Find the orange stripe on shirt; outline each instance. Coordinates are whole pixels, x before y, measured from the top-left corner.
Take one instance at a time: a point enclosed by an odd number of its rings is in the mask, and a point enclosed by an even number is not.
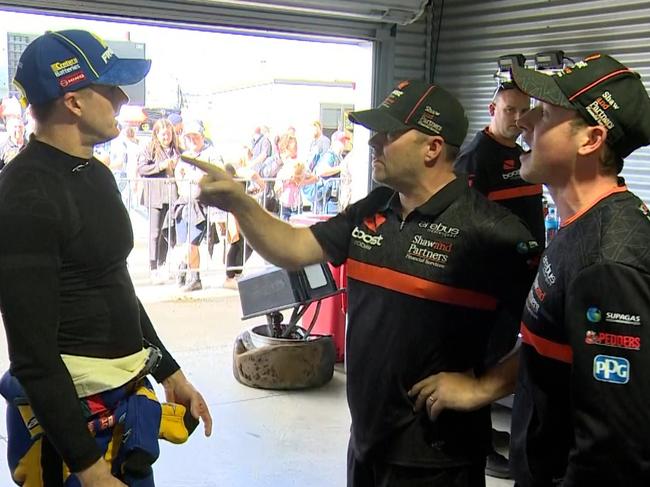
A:
[[[370,284],[412,296],[469,308],[487,310],[496,310],[498,301],[495,297],[475,291],[444,285],[389,269],[368,264],[351,259],[347,259],[347,271],[348,277]]]
[[[527,196],[541,195],[543,191],[542,189],[542,185],[529,185],[525,186],[493,191],[488,193],[487,198],[493,201],[498,201]]]
[[[542,356],[560,361],[571,364],[573,360],[573,355],[571,347],[566,344],[561,344],[542,337],[535,334],[527,328],[523,320],[521,323],[521,333],[523,342],[535,348],[536,351]]]
[[[627,191],[627,187],[625,185],[621,185],[610,189],[607,191],[599,195],[592,201],[586,205],[580,210],[568,218],[562,220],[561,227],[567,226],[575,221],[596,205],[598,203],[602,200],[613,194]]]

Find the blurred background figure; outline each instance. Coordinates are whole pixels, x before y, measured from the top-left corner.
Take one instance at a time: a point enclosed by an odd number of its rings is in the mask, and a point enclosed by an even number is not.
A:
[[[322,132],[322,125],[320,121],[314,121],[312,124],[312,139],[310,143],[308,156],[307,157],[307,168],[309,173],[313,175],[316,166],[322,154],[326,152],[330,147],[330,139]],[[302,188],[303,202],[303,206],[312,210],[315,197],[316,188],[315,184],[307,184]]]
[[[184,126],[183,119],[181,115],[177,113],[171,113],[167,118],[173,127],[178,142],[179,148],[181,152],[185,149],[184,144],[183,136],[184,132]]]
[[[340,166],[343,152],[350,137],[344,132],[337,132],[333,137],[329,149],[320,156],[313,172],[317,179],[312,204],[312,211],[316,213],[323,213],[332,214],[338,212]]]
[[[142,198],[142,202],[149,212],[149,257],[152,283],[161,284],[169,278],[165,265],[169,248],[174,246],[175,234],[172,230],[173,221],[169,216],[169,210],[174,204],[177,198],[177,188],[173,181],[174,171],[180,155],[179,143],[173,126],[168,119],[160,119],[153,125],[151,141],[144,147],[138,158],[137,171],[139,176],[145,178]]]
[[[0,147],[0,171],[26,146],[25,135],[25,125],[22,118],[12,116],[5,119],[5,123],[7,134],[7,138]]]
[[[301,209],[301,188],[305,183],[307,175],[305,164],[297,159],[297,145],[295,137],[285,134],[280,143],[280,156],[282,160],[282,166],[277,175],[275,183],[275,193],[278,197],[280,205],[280,216],[283,220],[288,221],[292,215],[297,214]]]
[[[229,248],[226,257],[226,278],[222,287],[229,289],[237,289],[237,279],[242,273],[242,267],[251,255],[253,250],[245,241],[243,236],[240,231],[239,225],[234,215],[230,214],[227,221],[227,231],[226,235]],[[237,178],[241,177],[236,168],[230,164],[226,164],[225,169],[233,178]],[[243,186],[247,183],[242,182]]]
[[[175,175],[178,193],[178,198],[175,204],[173,213],[176,231],[176,238],[179,260],[177,283],[183,290],[188,292],[203,289],[199,271],[200,265],[200,255],[199,246],[207,234],[207,208],[198,201],[199,188],[198,183],[204,174],[200,169],[181,161],[175,167]],[[206,161],[223,168],[223,159],[211,143],[204,138],[204,127],[201,121],[193,120],[184,125],[184,135],[185,155]]]

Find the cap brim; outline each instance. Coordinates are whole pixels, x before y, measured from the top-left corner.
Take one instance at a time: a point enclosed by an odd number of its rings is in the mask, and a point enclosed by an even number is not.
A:
[[[574,105],[570,102],[554,80],[552,76],[538,71],[517,66],[513,66],[511,71],[513,81],[521,91],[532,97],[550,104],[566,108],[575,109]]]
[[[135,84],[143,80],[149,72],[151,65],[151,60],[143,59],[118,59],[114,61],[113,66],[94,82],[96,84],[101,84],[113,86],[126,86]]]
[[[349,114],[349,118],[353,123],[361,125],[373,131],[386,133],[404,130],[411,128],[398,119],[392,116],[384,109],[379,108],[362,111],[352,112]]]

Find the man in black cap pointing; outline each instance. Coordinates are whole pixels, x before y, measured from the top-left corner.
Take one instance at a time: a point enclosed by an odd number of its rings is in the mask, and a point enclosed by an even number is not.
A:
[[[492,203],[454,175],[453,162],[469,125],[461,104],[444,88],[416,81],[401,83],[377,109],[351,113],[351,120],[375,132],[371,139],[373,179],[383,185],[330,220],[305,228],[295,228],[269,215],[223,172],[197,161],[193,162],[208,173],[201,184],[201,200],[234,213],[249,243],[268,261],[291,269],[327,260],[337,265],[348,264],[349,321],[347,335],[347,388],[352,424],[348,455],[348,487],[393,486],[484,486],[485,454],[490,441],[489,408],[468,412],[438,412],[431,392],[429,377],[443,370],[461,371],[469,376],[482,373],[487,340],[492,334],[496,316],[504,314],[517,321],[532,277],[528,262],[538,246],[522,223],[512,214]],[[513,346],[515,335],[504,338],[503,349]]]

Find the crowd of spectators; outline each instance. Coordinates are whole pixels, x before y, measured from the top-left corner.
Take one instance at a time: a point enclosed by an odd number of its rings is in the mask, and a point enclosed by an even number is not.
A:
[[[188,292],[202,289],[200,274],[200,245],[207,240],[210,256],[215,243],[225,239],[226,287],[236,288],[236,280],[251,251],[241,236],[235,219],[219,209],[204,207],[198,200],[198,182],[203,173],[179,159],[182,154],[202,159],[230,171],[267,210],[288,221],[295,215],[308,212],[334,214],[340,210],[341,181],[351,182],[341,172],[342,160],[351,147],[350,134],[342,129],[326,136],[319,120],[304,128],[305,133],[310,132],[309,146],[299,147],[296,129],[290,126],[285,131],[275,132],[262,125],[255,127],[249,140],[244,141],[239,156],[226,161],[218,144],[212,141],[202,121],[194,119],[183,120],[181,114],[173,113],[167,117],[156,120],[150,132],[144,132],[135,124],[124,123],[117,139],[96,146],[94,155],[112,171],[124,202],[128,209],[147,216],[149,223],[148,239],[150,278],[152,283],[161,284],[175,278],[179,287]],[[9,116],[4,119],[6,133],[0,137],[0,171],[26,145],[29,135],[26,131],[26,122],[21,116]]]

